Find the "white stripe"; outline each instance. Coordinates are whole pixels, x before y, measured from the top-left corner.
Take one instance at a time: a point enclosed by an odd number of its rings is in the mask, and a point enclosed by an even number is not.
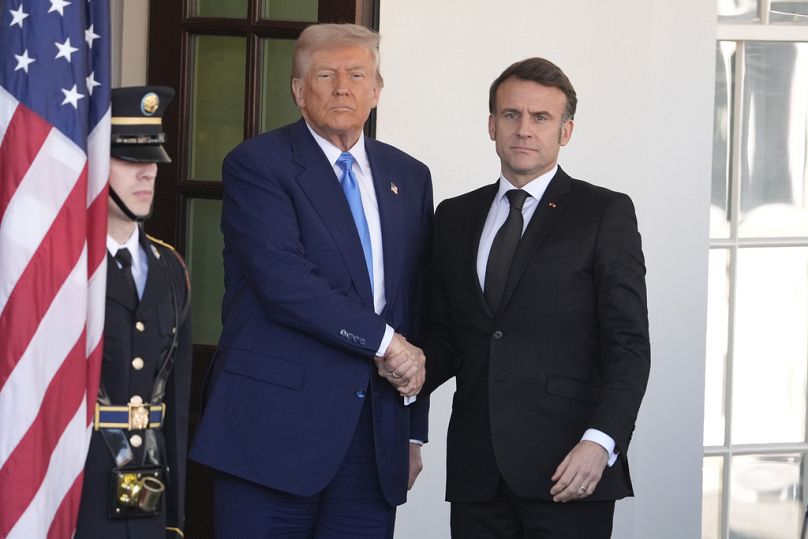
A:
[[[8,539],[46,538],[55,514],[67,493],[83,469],[86,456],[84,440],[86,436],[86,399],[82,399],[81,404],[66,427],[53,452],[42,484],[31,502],[9,533]]]
[[[66,199],[78,180],[86,159],[84,153],[69,139],[56,129],[51,129],[49,135],[11,199],[0,224],[0,312],[1,314],[14,287],[61,209]]]
[[[105,114],[89,135],[88,140],[88,190],[87,207],[89,207],[101,192],[108,181],[109,175],[110,151],[110,111],[108,108]]]
[[[1,86],[0,87],[0,143],[2,143],[4,136],[13,115],[19,103],[18,101]]]
[[[94,350],[101,339],[103,334],[105,309],[107,264],[105,255],[98,267],[89,280],[88,289],[87,334],[87,341],[86,354],[89,358],[90,353]]]
[[[13,417],[15,421],[5,421],[0,432],[0,470],[4,466],[8,458],[37,417],[47,388],[66,356],[75,345],[85,327],[84,315],[87,311],[87,252],[86,245],[76,265],[55,297],[50,307],[43,317],[31,341],[0,392],[0,419]]]

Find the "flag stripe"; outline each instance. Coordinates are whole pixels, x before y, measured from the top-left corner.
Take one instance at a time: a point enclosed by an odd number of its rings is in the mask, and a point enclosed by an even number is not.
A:
[[[76,441],[86,436],[86,427],[84,423],[85,410],[82,405],[72,417],[51,456],[46,476],[30,505],[11,530],[7,539],[25,539],[46,537],[62,500],[82,473],[84,465],[85,450],[77,446]]]
[[[86,159],[82,151],[58,130],[52,129],[41,149],[10,201],[0,223],[0,313],[4,309],[7,300],[17,281],[44,237],[68,195],[73,189],[85,164]],[[65,178],[60,182],[53,182],[54,177]]]
[[[62,501],[57,511],[47,535],[47,539],[63,539],[71,536],[76,526],[78,512],[79,510],[83,479],[83,470],[77,477]]]
[[[10,94],[0,85],[0,143],[2,143],[7,128],[11,121],[11,119],[19,103],[20,102]]]
[[[0,340],[0,392],[17,362],[24,352],[36,331],[40,320],[50,306],[51,301],[75,266],[84,247],[85,239],[83,232],[86,218],[84,207],[85,194],[83,188],[85,182],[79,181],[60,210],[50,229],[22,275],[7,302],[6,307],[0,314],[0,336],[9,336]],[[39,301],[30,301],[36,297]]]
[[[84,332],[85,319],[75,314],[87,312],[86,252],[83,252],[77,264],[55,298],[50,308],[44,316],[34,337],[0,393],[0,411],[9,416],[12,410],[15,421],[3,426],[0,437],[0,470],[4,467],[9,456],[36,418],[47,387],[64,359]]]
[[[8,136],[3,139],[0,145],[0,162],[4,163],[3,173],[5,177],[0,188],[0,215],[3,215],[10,200],[25,175],[51,130],[51,126],[35,113],[23,105],[18,105],[5,132]],[[0,100],[5,99],[4,95],[0,92]],[[1,104],[0,108],[5,108]]]
[[[0,470],[0,504],[5,509],[0,526],[0,536],[8,532],[7,526],[16,521],[23,513],[38,492],[47,471],[51,453],[55,448],[65,428],[84,399],[83,388],[85,381],[85,344],[83,334],[59,368],[47,390],[36,420],[25,434]]]

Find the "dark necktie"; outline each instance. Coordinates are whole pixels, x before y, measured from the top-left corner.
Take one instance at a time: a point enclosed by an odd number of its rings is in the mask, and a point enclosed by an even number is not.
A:
[[[361,194],[359,188],[356,177],[351,167],[355,161],[354,157],[348,152],[343,152],[336,161],[337,164],[343,171],[340,181],[342,188],[347,200],[358,232],[362,247],[370,281],[371,291],[373,288],[373,268],[371,242],[369,228],[362,204]]]
[[[506,220],[496,234],[493,241],[487,263],[485,279],[485,297],[495,314],[499,313],[508,275],[512,261],[522,234],[523,224],[522,208],[526,199],[529,195],[526,191],[519,189],[511,189],[506,194],[510,203],[510,210]]]
[[[120,248],[115,255],[115,259],[121,266],[120,271],[123,272],[123,280],[125,288],[124,294],[132,298],[135,305],[138,305],[139,300],[136,287],[131,269],[132,263],[132,257],[130,251],[126,248]]]

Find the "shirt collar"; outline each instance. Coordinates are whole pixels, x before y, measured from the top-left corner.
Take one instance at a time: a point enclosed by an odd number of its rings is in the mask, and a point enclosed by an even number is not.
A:
[[[318,145],[324,153],[332,166],[336,166],[336,161],[341,154],[342,150],[329,141],[322,137],[312,129],[307,122],[306,125]],[[369,170],[369,163],[364,142],[364,133],[362,132],[359,138],[353,147],[348,150],[354,158],[358,166],[360,173],[367,174]]]
[[[113,257],[117,254],[118,250],[122,248],[127,248],[131,254],[132,260],[132,267],[136,270],[140,269],[142,265],[141,257],[143,252],[140,248],[139,239],[140,226],[135,226],[133,232],[129,238],[124,244],[120,244],[114,239],[111,236],[107,235],[107,249]]]
[[[541,198],[550,182],[555,175],[558,169],[557,163],[552,169],[527,183],[522,189],[538,202]],[[501,174],[499,181],[499,186],[496,199],[500,203],[507,191],[518,188]]]

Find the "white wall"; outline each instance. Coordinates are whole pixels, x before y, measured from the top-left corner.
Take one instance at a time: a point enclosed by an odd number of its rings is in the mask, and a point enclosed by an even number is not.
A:
[[[488,85],[509,63],[531,56],[543,56],[561,65],[577,89],[579,105],[572,142],[561,152],[560,163],[573,176],[630,194],[636,204],[647,264],[652,347],[651,377],[629,456],[637,498],[618,502],[614,537],[621,539],[679,539],[700,537],[701,481],[706,288],[715,34],[715,2],[700,0],[567,0],[563,2],[544,0],[381,0],[382,69],[386,82],[378,112],[378,138],[401,148],[429,164],[433,174],[436,202],[496,180],[499,163],[486,131]],[[407,504],[398,511],[397,538],[448,538],[448,504],[443,502],[445,439],[452,388],[442,388],[432,400],[431,441],[424,449],[425,468]]]

